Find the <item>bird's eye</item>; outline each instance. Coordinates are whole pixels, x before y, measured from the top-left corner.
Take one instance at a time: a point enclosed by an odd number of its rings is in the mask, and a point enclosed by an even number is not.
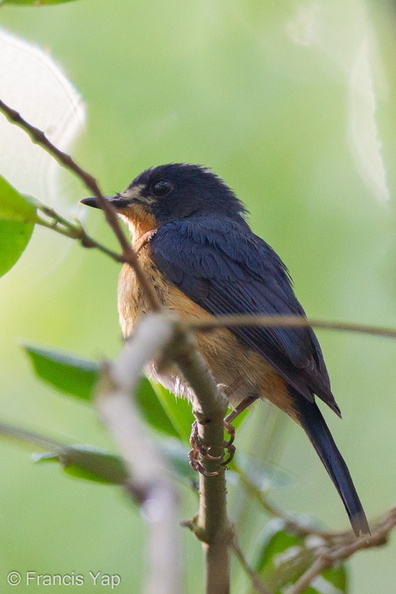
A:
[[[173,186],[169,181],[165,180],[158,180],[152,184],[151,191],[154,196],[160,197],[164,196],[168,194],[173,190]]]

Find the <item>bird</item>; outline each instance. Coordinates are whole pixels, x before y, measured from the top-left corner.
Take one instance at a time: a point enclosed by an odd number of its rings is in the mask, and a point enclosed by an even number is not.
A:
[[[176,312],[182,319],[188,316],[200,318],[234,314],[281,315],[306,316],[294,292],[291,278],[284,263],[273,249],[252,231],[247,221],[247,209],[231,188],[208,167],[185,163],[170,163],[147,169],[137,176],[124,191],[107,198],[131,231],[132,244],[140,263],[162,306]],[[340,410],[331,391],[330,381],[319,342],[311,326],[289,327],[266,327],[251,325],[216,329],[213,333],[197,333],[197,344],[217,383],[221,385],[231,406],[238,412],[260,398],[266,399],[285,412],[303,428],[338,491],[356,536],[370,533],[368,521],[347,466],[335,442],[315,399],[319,398],[341,417]],[[139,319],[151,309],[130,265],[124,264],[120,273],[118,289],[118,306],[121,328],[125,338],[131,336]],[[165,371],[152,362],[149,372],[152,377],[178,396],[191,397],[191,390],[175,368]],[[88,206],[100,208],[94,196],[79,201]]]

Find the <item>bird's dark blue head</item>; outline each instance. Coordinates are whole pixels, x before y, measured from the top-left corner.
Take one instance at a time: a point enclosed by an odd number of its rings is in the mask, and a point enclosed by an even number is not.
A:
[[[198,165],[176,163],[163,165],[146,170],[136,177],[124,191],[109,199],[121,215],[131,222],[138,216],[152,216],[160,224],[179,219],[194,216],[220,215],[242,222],[244,221],[245,207],[223,180],[210,170]],[[89,206],[97,206],[94,198],[81,201]]]

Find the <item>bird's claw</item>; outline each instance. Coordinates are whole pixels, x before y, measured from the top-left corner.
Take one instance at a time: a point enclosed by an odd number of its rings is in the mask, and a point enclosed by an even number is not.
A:
[[[206,470],[199,460],[200,452],[200,451],[196,449],[192,449],[189,453],[189,463],[192,468],[197,472],[198,472],[204,476],[209,477],[218,475],[218,471],[210,472]]]
[[[191,432],[190,441],[192,448],[189,453],[189,461],[190,465],[195,471],[199,472],[204,476],[217,476],[219,471],[210,472],[206,470],[200,461],[200,458],[215,461],[220,461],[223,457],[223,455],[217,456],[210,455],[211,446],[207,446],[202,443],[198,433],[198,422],[194,421]],[[224,428],[230,436],[230,440],[224,441],[224,448],[227,452],[228,456],[220,465],[225,466],[229,464],[233,458],[235,453],[235,447],[233,443],[235,436],[235,429],[231,424],[224,420]]]
[[[204,476],[216,476],[218,473],[218,471],[212,472],[207,471],[202,464],[199,459],[199,457],[212,460],[220,460],[222,456],[218,457],[211,456],[209,453],[210,448],[202,443],[199,437],[198,430],[198,425],[197,421],[194,421],[191,432],[190,441],[192,448],[189,453],[189,461],[190,465],[195,471],[199,472]]]

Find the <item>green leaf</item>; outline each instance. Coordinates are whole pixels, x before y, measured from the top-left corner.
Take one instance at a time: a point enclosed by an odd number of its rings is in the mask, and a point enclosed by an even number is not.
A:
[[[158,393],[157,386],[152,385],[150,381],[145,377],[141,379],[137,392],[137,401],[142,415],[148,424],[154,428],[172,437],[180,438],[180,433],[177,427],[173,421],[172,411],[165,407],[163,401],[159,398]],[[186,426],[188,431],[189,424],[187,424]]]
[[[123,458],[90,445],[66,446],[62,451],[38,453],[32,455],[33,461],[37,463],[48,462],[57,462],[68,475],[78,478],[104,484],[125,485],[128,479],[128,474]],[[178,479],[190,486],[196,481],[196,474],[190,466],[185,448],[181,446],[180,441],[173,439],[161,439],[159,442],[161,453],[169,464]]]
[[[0,276],[4,275],[9,270],[13,267],[20,257],[25,249],[32,235],[34,227],[34,223],[22,223],[17,221],[7,220],[0,220]]]
[[[321,537],[314,535],[297,535],[286,530],[284,521],[278,518],[267,525],[254,567],[268,589],[275,594],[281,594],[285,588],[295,583],[302,574],[310,567],[317,557],[317,551],[323,550],[324,541]],[[339,566],[322,572],[312,583],[310,587],[304,590],[307,594],[340,594],[346,592],[347,579],[344,565]]]
[[[36,209],[30,201],[24,197],[10,184],[0,175],[0,219],[3,220],[34,223],[36,220]]]
[[[36,208],[28,201],[12,186],[0,175],[0,277],[14,266],[25,249],[31,237],[34,227],[34,223],[36,219]]]
[[[99,376],[99,366],[96,362],[76,357],[70,354],[64,352],[32,345],[25,344],[23,347],[30,359],[34,369],[39,378],[58,390],[84,400],[91,400],[94,387]]]
[[[34,345],[22,345],[28,355],[38,377],[59,391],[84,400],[91,400],[95,385],[99,378],[100,368],[96,362],[78,357],[65,352]],[[155,388],[145,376],[139,383],[136,396],[140,411],[146,422],[152,427],[169,436],[183,439],[188,437],[190,431],[192,419],[191,407],[188,403],[180,399],[176,400],[173,395],[161,393],[161,387]],[[163,394],[160,399],[157,394]]]
[[[303,540],[303,538],[294,534],[289,533],[284,529],[285,524],[282,519],[276,518],[267,524],[262,540],[258,556],[255,563],[255,570],[261,574],[264,577],[266,573],[269,573],[275,565],[274,561],[277,555],[281,554],[290,547],[301,547]]]
[[[321,575],[324,579],[335,587],[339,591],[343,593],[348,591],[348,582],[346,569],[344,563],[337,566],[323,571]],[[326,591],[330,591],[329,589]]]
[[[153,382],[152,386],[158,399],[175,430],[178,437],[189,444],[192,423],[194,419],[192,412],[191,404],[186,399],[177,397],[162,386]]]
[[[122,458],[99,449],[92,446],[84,445],[79,446],[70,446],[57,453],[46,453],[34,454],[32,458],[36,462],[55,461],[59,462],[66,473],[74,477],[101,483],[121,485],[126,483],[128,475]]]

